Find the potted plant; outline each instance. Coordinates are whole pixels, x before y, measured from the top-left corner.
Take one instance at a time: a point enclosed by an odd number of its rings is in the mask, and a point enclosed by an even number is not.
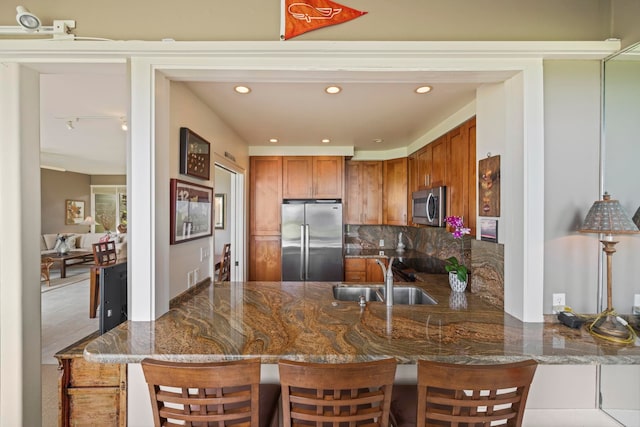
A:
[[[447,259],[446,262],[445,268],[449,275],[449,279],[451,287],[454,291],[462,292],[466,289],[468,277],[468,268],[459,261],[457,257],[453,256]],[[470,233],[470,229],[465,227],[462,218],[457,216],[450,216],[445,219],[446,224],[453,228],[452,235],[454,239],[461,239],[461,256],[464,249],[464,243],[463,236]]]

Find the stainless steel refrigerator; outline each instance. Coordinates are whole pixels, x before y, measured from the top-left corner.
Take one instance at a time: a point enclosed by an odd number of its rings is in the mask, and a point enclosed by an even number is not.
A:
[[[282,281],[343,281],[343,242],[342,219],[342,204],[335,201],[307,200],[290,200],[282,203]]]

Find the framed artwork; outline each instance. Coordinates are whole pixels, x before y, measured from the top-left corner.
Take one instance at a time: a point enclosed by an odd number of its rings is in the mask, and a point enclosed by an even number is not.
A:
[[[180,127],[180,173],[186,175],[198,178],[205,180],[209,180],[210,176],[210,143],[186,127]]]
[[[77,200],[65,200],[65,225],[75,225],[80,224],[84,221],[85,215],[85,202]]]
[[[498,220],[494,219],[480,219],[480,223],[481,239],[483,241],[495,242],[496,244],[498,241]]]
[[[176,179],[171,179],[170,184],[170,244],[176,244],[212,235],[212,224],[213,188],[207,187]]]
[[[478,216],[496,217],[500,217],[500,155],[491,157],[490,156],[485,159],[479,160],[478,165],[479,207]]]
[[[215,211],[214,218],[214,223],[215,229],[225,229],[225,210],[226,194],[217,193],[219,194],[215,194],[214,213]]]

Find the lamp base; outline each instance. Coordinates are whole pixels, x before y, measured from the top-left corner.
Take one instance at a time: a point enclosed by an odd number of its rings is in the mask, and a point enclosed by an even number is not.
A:
[[[615,312],[607,310],[599,315],[594,322],[589,325],[588,329],[590,333],[600,338],[619,343],[629,343],[635,341],[635,332],[626,324],[621,323],[617,318]]]

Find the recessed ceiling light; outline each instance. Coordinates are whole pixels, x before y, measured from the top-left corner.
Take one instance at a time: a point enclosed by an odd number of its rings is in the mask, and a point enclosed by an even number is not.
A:
[[[372,142],[377,143],[382,143],[384,140],[381,138],[377,138],[372,140],[374,141]]]
[[[340,93],[342,89],[338,86],[333,85],[325,88],[325,92],[329,94],[336,94]]]
[[[320,141],[325,144],[332,142],[329,140],[331,139],[326,138],[325,138]]]
[[[269,141],[271,143],[277,143],[279,140],[276,138],[270,138]]]
[[[420,86],[415,89],[415,92],[419,94],[424,94],[429,92],[433,89],[432,88],[431,86]]]
[[[243,94],[247,94],[251,92],[251,90],[250,88],[246,86],[238,85],[239,86],[235,86],[234,89],[237,93]]]

